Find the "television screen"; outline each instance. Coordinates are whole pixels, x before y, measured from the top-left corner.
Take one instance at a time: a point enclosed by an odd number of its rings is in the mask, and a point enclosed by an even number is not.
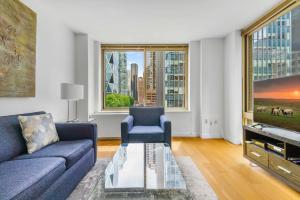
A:
[[[263,80],[254,80],[253,84],[254,96],[254,110],[253,108],[255,122],[283,128],[300,132],[300,75],[294,75],[281,78],[275,78]]]

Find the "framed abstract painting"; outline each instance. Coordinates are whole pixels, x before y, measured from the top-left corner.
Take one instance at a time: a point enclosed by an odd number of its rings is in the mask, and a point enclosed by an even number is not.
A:
[[[35,97],[35,79],[36,57],[36,14],[29,8],[18,0],[0,0],[0,97]]]

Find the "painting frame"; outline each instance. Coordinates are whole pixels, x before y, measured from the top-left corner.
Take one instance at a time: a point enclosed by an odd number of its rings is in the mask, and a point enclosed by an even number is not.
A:
[[[37,15],[34,11],[18,0],[0,0],[0,97],[35,97],[36,93],[36,44],[37,22]]]

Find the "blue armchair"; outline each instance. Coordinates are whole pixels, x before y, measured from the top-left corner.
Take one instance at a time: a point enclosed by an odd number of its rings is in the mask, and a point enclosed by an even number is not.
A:
[[[166,116],[164,114],[164,107],[131,107],[129,110],[129,115],[122,121],[121,126],[121,133],[122,143],[167,143],[171,148],[171,122],[167,120]]]

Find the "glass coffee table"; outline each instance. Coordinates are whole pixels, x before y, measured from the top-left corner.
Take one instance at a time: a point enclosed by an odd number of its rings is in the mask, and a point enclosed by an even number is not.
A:
[[[132,143],[128,144],[122,144],[107,167],[105,173],[105,191],[114,192],[138,192],[148,190],[186,190],[186,184],[184,179],[170,148],[167,144],[157,143]]]

